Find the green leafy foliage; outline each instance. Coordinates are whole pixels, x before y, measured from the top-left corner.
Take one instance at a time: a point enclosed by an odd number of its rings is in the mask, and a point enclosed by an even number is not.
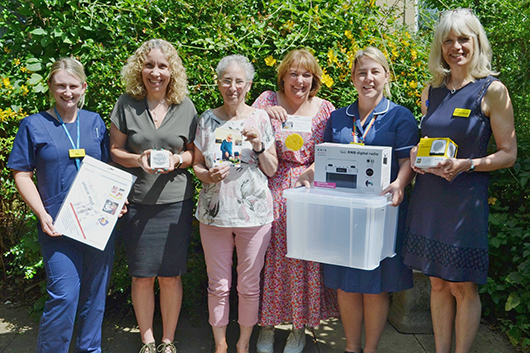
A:
[[[297,0],[274,1],[196,0],[189,1],[97,0],[24,0],[18,1],[0,0],[0,28],[6,29],[0,38],[0,143],[2,147],[0,158],[3,182],[0,191],[4,196],[1,214],[9,217],[9,224],[24,224],[29,211],[18,197],[6,161],[20,118],[48,108],[46,76],[52,61],[63,56],[74,56],[84,63],[88,78],[86,108],[100,113],[107,122],[115,101],[123,91],[119,73],[127,59],[142,42],[151,38],[164,38],[175,44],[182,58],[188,74],[190,95],[199,112],[220,105],[221,99],[216,86],[214,69],[221,57],[235,53],[246,55],[255,65],[257,74],[248,100],[252,102],[263,90],[276,89],[276,68],[283,55],[293,48],[305,47],[312,51],[325,71],[321,96],[330,100],[337,106],[347,105],[356,98],[348,77],[354,51],[368,45],[379,46],[392,60],[393,100],[407,106],[418,115],[419,83],[426,81],[426,53],[422,39],[398,22],[398,13],[392,8],[381,8],[364,1],[315,0],[308,2]],[[34,275],[39,268],[27,246],[35,235],[26,228],[15,231],[2,222],[2,234],[11,234],[1,249],[10,259],[9,267],[30,268],[17,273]],[[195,232],[190,244],[189,271],[194,274],[183,277],[189,293],[200,293],[198,301],[204,301],[205,271],[198,234]],[[123,251],[118,246],[111,294],[128,293],[129,283]],[[197,192],[201,185],[195,180]]]
[[[530,289],[528,194],[530,171],[530,114],[526,108],[530,105],[529,0],[442,1],[424,0],[419,5],[419,32],[403,26],[400,17],[402,10],[397,6],[376,6],[374,1],[356,0],[256,0],[248,1],[226,0],[19,0],[0,0],[0,218],[1,250],[6,260],[4,274],[30,281],[43,279],[34,232],[35,219],[17,194],[12,177],[5,164],[21,117],[48,108],[46,76],[52,61],[63,56],[74,56],[84,63],[88,77],[86,108],[98,112],[107,121],[116,100],[123,91],[119,73],[127,59],[142,42],[151,38],[163,38],[175,43],[188,74],[190,96],[199,112],[220,105],[222,101],[215,82],[215,67],[222,56],[236,53],[246,55],[253,63],[257,72],[247,101],[253,101],[263,90],[276,89],[276,69],[283,56],[291,49],[304,47],[312,51],[325,71],[320,97],[330,100],[337,107],[345,106],[356,98],[356,93],[348,78],[354,52],[369,45],[379,47],[391,61],[392,100],[409,107],[419,119],[420,113],[419,100],[422,87],[429,79],[426,67],[430,40],[440,9],[471,6],[485,26],[494,51],[494,67],[512,95],[519,143],[519,159],[513,168],[492,173],[490,234],[491,268],[488,284],[481,288],[485,316],[499,319],[514,344],[529,345]],[[194,231],[191,241],[187,275],[183,277],[185,289],[184,308],[190,310],[205,306],[206,278],[198,232]],[[110,294],[118,295],[130,292],[124,250],[118,247]],[[201,185],[195,180],[197,192]]]

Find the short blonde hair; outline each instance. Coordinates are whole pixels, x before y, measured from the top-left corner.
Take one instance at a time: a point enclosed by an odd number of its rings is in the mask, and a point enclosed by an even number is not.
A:
[[[145,60],[150,51],[154,49],[159,49],[167,58],[171,75],[166,94],[167,101],[171,104],[180,104],[188,93],[187,84],[187,77],[185,69],[175,47],[170,43],[162,39],[152,39],[143,43],[132,56],[128,58],[127,63],[122,69],[121,73],[125,86],[126,93],[139,100],[145,98],[147,94],[145,86],[142,79],[142,71]]]
[[[289,52],[284,58],[278,67],[277,72],[277,82],[280,92],[284,92],[284,79],[290,68],[294,66],[297,67],[302,67],[311,73],[313,77],[311,88],[309,93],[309,97],[316,96],[321,86],[322,70],[315,58],[307,49],[296,49]]]
[[[387,98],[391,98],[390,82],[391,78],[389,66],[388,62],[383,52],[378,49],[374,47],[368,47],[363,50],[359,50],[355,53],[354,60],[352,66],[351,73],[351,77],[352,83],[354,80],[354,73],[357,66],[361,58],[367,57],[381,65],[385,71],[388,76],[387,81],[384,86],[383,93]]]
[[[63,70],[75,76],[79,80],[82,85],[86,83],[86,75],[84,71],[84,67],[77,59],[70,57],[65,58],[61,58],[57,60],[52,64],[49,75],[47,81],[48,86],[49,90],[49,94],[52,104],[55,104],[55,101],[51,87],[52,83],[53,77],[59,71]],[[85,94],[83,94],[77,104],[79,108],[83,107],[85,100]]]
[[[432,87],[437,87],[442,86],[450,75],[450,69],[448,63],[443,59],[442,46],[444,41],[452,29],[457,36],[473,37],[474,53],[468,66],[468,78],[472,80],[496,74],[491,68],[492,51],[484,29],[477,17],[468,9],[457,9],[444,11],[436,28],[430,52],[428,66],[433,77],[431,83]]]

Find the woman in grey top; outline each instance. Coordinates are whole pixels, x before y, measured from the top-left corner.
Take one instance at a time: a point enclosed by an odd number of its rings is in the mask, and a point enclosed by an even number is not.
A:
[[[195,134],[197,115],[193,104],[187,96],[187,75],[176,50],[169,42],[154,38],[144,43],[128,60],[122,71],[126,92],[117,102],[111,116],[111,156],[113,160],[138,177],[130,196],[130,210],[122,222],[122,231],[127,253],[129,272],[132,277],[132,299],[143,345],[141,353],[155,353],[157,349],[153,333],[153,319],[155,302],[154,289],[155,278],[158,278],[163,329],[162,341],[157,352],[177,353],[173,341],[181,306],[182,296],[181,276],[185,271],[188,240],[191,228],[193,203],[192,198],[194,190],[191,177],[186,168],[192,165],[194,154],[193,140]],[[155,150],[168,151],[169,165],[160,168],[150,165],[150,155]]]

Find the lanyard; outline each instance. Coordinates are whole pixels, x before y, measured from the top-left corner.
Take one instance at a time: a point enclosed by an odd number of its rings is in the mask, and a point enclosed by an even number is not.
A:
[[[66,126],[61,117],[55,107],[54,109],[55,113],[59,120],[71,144],[73,149],[79,150],[80,142],[80,127],[79,116],[80,118],[79,108],[77,111],[77,116],[76,120],[77,124],[77,145],[75,144],[74,143],[72,138]],[[79,158],[75,158],[76,167],[79,171],[80,167],[80,162]]]
[[[364,132],[364,134],[360,128],[359,130],[362,134],[362,136],[357,136],[357,131],[355,118],[354,116],[353,125],[353,129],[352,134],[354,143],[360,143],[364,144],[365,142],[366,137],[369,131],[372,127],[377,117],[378,116],[374,115],[371,120],[369,124]]]

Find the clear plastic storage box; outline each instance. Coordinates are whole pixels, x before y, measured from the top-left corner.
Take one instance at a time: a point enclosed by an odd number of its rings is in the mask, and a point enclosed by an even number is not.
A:
[[[395,256],[395,243],[397,227],[398,208],[389,205],[389,197],[364,194],[354,194],[333,189],[313,188],[309,189],[303,187],[284,190],[283,195],[287,201],[287,257],[369,270],[376,268],[383,258]]]

